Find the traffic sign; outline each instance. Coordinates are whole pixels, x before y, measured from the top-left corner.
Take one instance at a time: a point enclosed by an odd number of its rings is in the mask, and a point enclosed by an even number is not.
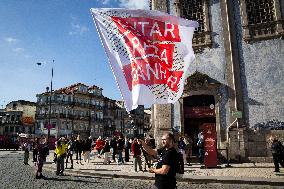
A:
[[[232,111],[232,117],[237,118],[242,118],[242,111]]]

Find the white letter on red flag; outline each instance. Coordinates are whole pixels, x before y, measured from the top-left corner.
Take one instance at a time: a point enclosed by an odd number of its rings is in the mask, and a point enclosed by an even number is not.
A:
[[[114,9],[91,9],[95,24],[108,57],[112,70],[121,93],[124,100],[127,111],[134,109],[139,105],[151,105],[155,103],[159,104],[174,103],[181,97],[184,87],[184,83],[188,75],[190,62],[194,61],[194,54],[192,48],[192,41],[193,33],[198,24],[197,22],[184,19],[164,13],[156,11],[142,10]]]

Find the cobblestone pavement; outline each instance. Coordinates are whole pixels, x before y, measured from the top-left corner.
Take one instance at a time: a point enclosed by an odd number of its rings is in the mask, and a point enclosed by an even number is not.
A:
[[[245,178],[245,179],[249,178],[278,179],[284,180],[284,170],[282,167],[280,170],[281,172],[277,174],[274,173],[274,167],[273,163],[251,163],[233,164],[231,168],[225,168],[226,164],[222,164],[220,169],[200,169],[201,165],[197,163],[191,165],[193,166],[185,166],[185,172],[184,176],[203,177],[226,177]],[[103,158],[97,158],[96,156],[92,156],[89,164],[82,161],[84,164],[78,164],[74,163],[74,170],[85,172],[91,172],[89,171],[97,172],[101,171],[115,174],[120,173],[125,173],[130,174],[137,175],[141,174],[141,172],[136,173],[133,167],[132,158],[130,158],[130,162],[126,162],[123,166],[115,163],[111,163],[110,165],[103,165]],[[52,157],[48,157],[46,161],[52,161]],[[147,174],[152,175],[154,174],[144,173],[142,174]],[[51,166],[55,167],[55,164],[51,165]],[[51,151],[51,156],[53,153]]]
[[[55,188],[55,189],[62,188],[74,188],[78,189],[89,188],[117,189],[144,189],[151,188],[153,181],[142,180],[124,179],[116,179],[104,177],[87,176],[79,175],[70,175],[62,176],[56,176],[54,172],[50,171],[44,170],[45,180],[42,179],[38,180],[34,178],[35,167],[31,162],[30,165],[23,165],[23,152],[17,151],[0,151],[0,188],[2,189],[21,188],[25,189],[36,188],[46,188],[50,189]],[[261,189],[268,188],[284,188],[282,187],[261,186],[222,184],[197,184],[181,182],[177,184],[179,189],[192,188],[210,188],[227,189],[231,188],[248,189],[257,188]]]

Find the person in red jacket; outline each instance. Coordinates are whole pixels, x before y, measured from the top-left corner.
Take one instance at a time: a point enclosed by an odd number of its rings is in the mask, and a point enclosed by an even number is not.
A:
[[[132,147],[131,147],[133,155],[134,160],[133,164],[134,162],[134,169],[136,173],[137,171],[137,163],[139,167],[140,172],[141,171],[143,171],[142,168],[141,153],[140,144],[138,143],[138,139],[136,138],[134,138],[134,140],[132,144]]]
[[[98,157],[100,158],[102,150],[105,144],[105,143],[102,139],[100,135],[99,137],[96,141],[96,145],[95,143],[96,147],[95,147],[98,153]]]

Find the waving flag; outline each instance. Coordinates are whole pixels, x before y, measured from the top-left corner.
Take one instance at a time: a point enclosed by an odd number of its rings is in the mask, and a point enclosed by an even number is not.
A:
[[[181,97],[184,88],[184,84],[189,72],[189,65],[194,59],[194,54],[192,48],[192,41],[193,33],[198,24],[197,22],[184,19],[157,11],[143,10],[115,9],[91,9],[93,18],[110,63],[114,75],[124,101],[127,112],[134,109],[139,105],[151,105],[155,103],[159,104],[174,103]]]

